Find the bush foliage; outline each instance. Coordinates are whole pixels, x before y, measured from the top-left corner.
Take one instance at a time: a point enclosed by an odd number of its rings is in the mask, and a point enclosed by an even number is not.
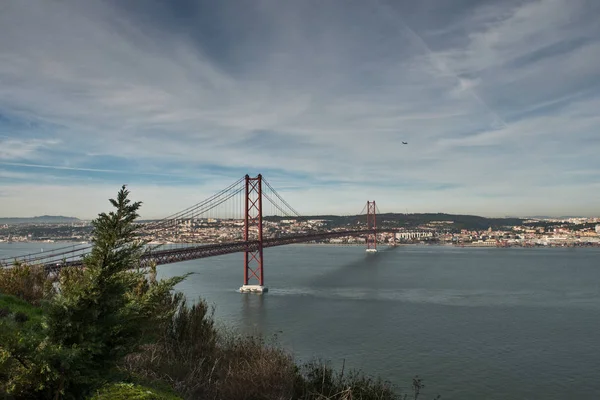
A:
[[[11,268],[0,268],[0,293],[8,295],[12,295],[36,305],[40,305],[43,300],[51,297],[54,293],[53,280],[48,277],[42,266],[31,265],[19,263],[15,263]]]

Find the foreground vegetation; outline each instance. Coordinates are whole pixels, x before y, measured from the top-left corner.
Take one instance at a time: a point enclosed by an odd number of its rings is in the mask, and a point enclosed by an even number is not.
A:
[[[64,268],[54,280],[48,279],[43,268],[38,266],[19,265],[0,271],[0,398],[13,399],[338,399],[406,399],[394,392],[390,384],[354,371],[336,371],[324,363],[315,362],[299,366],[288,352],[259,338],[239,336],[216,330],[212,311],[202,299],[190,305],[182,294],[172,290],[186,276],[157,281],[155,267],[145,272],[138,268],[144,244],[136,240],[136,220],[141,203],[128,200],[128,192],[124,186],[111,202],[115,210],[107,214],[103,213],[93,222],[94,232],[93,251],[84,261],[85,268]],[[411,398],[419,398],[423,384],[415,377]]]

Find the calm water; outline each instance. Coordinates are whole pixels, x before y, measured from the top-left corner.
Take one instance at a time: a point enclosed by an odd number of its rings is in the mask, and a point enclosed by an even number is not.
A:
[[[427,395],[441,394],[444,399],[600,399],[600,249],[495,249],[412,246],[384,249],[374,255],[367,255],[362,248],[309,245],[295,245],[265,250],[267,294],[262,296],[236,293],[242,282],[242,254],[236,254],[160,267],[162,276],[195,272],[178,288],[191,298],[203,297],[215,305],[218,320],[241,331],[277,336],[280,343],[304,361],[317,356],[380,375],[402,387],[407,387],[413,374],[425,378]],[[48,248],[53,245],[27,244],[0,244],[0,256]]]

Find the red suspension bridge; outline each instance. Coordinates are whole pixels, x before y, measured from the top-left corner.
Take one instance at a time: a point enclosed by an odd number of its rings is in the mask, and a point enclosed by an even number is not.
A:
[[[139,238],[149,243],[140,261],[141,267],[166,264],[240,252],[244,253],[244,272],[242,292],[266,292],[264,269],[264,248],[350,236],[365,237],[366,251],[372,253],[377,251],[377,232],[376,215],[378,210],[375,201],[368,201],[359,216],[366,210],[366,224],[343,229],[320,230],[309,224],[298,224],[302,219],[299,213],[285,201],[281,195],[260,174],[253,178],[247,175],[225,189],[195,205],[158,221],[141,224],[139,231]],[[29,254],[16,257],[0,259],[0,267],[8,267],[16,262],[30,264],[43,265],[50,273],[65,266],[82,266],[84,257],[91,251],[92,245],[86,243],[54,249],[50,252]],[[218,243],[200,244],[209,240]],[[397,243],[393,234],[393,244]],[[394,229],[382,229],[389,232]]]

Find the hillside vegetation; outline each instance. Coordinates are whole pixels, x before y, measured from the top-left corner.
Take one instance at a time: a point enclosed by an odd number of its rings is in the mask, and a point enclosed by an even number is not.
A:
[[[508,226],[516,226],[523,225],[524,220],[519,218],[489,218],[471,215],[462,215],[438,213],[417,213],[413,214],[391,213],[377,214],[378,224],[382,224],[386,226],[411,229],[415,228],[435,222],[446,221],[452,223],[442,224],[444,229],[459,231],[462,229],[477,230],[482,230],[490,228],[495,229]],[[366,221],[366,215],[342,216],[330,215],[303,216],[303,220],[326,220],[329,228],[333,228],[360,225],[364,225]],[[287,219],[287,217],[264,217],[268,220],[274,220]]]

